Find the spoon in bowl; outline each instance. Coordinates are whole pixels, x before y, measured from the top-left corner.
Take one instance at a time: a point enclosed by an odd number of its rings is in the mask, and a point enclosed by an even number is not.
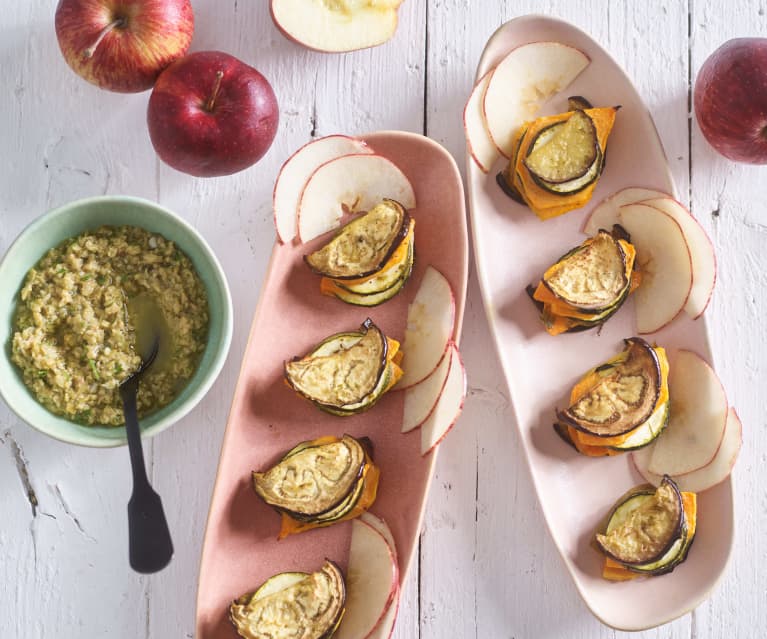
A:
[[[140,368],[121,383],[119,389],[123,405],[125,424],[133,477],[133,491],[128,504],[129,544],[129,559],[131,567],[139,573],[154,573],[166,567],[173,556],[173,546],[161,499],[151,486],[146,471],[137,412],[137,394],[141,377],[154,362],[160,347],[160,333],[155,331],[151,344],[151,350],[142,360]]]

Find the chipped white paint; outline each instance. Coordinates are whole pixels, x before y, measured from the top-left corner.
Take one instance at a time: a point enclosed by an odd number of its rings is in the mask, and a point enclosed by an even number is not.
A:
[[[284,40],[272,26],[265,1],[193,0],[197,21],[194,49],[222,48],[259,68],[273,83],[281,104],[280,132],[273,148],[257,166],[233,177],[198,181],[161,166],[152,152],[144,122],[148,94],[124,96],[100,91],[74,77],[59,55],[52,24],[55,0],[2,1],[0,18],[0,251],[4,251],[21,228],[43,211],[76,198],[101,193],[122,193],[152,198],[182,214],[207,236],[228,274],[235,302],[235,334],[230,358],[215,387],[194,413],[147,445],[153,481],[165,499],[177,553],[169,569],[154,577],[138,577],[127,568],[126,504],[131,486],[126,450],[83,450],[52,441],[25,426],[0,405],[0,637],[6,639],[62,638],[159,639],[192,637],[198,559],[220,443],[245,341],[274,236],[270,204],[272,184],[282,160],[312,136],[396,128],[427,133],[446,146],[463,165],[464,144],[459,119],[484,41],[503,20],[532,11],[560,16],[585,29],[611,52],[634,80],[656,119],[679,191],[712,235],[719,253],[719,281],[709,316],[716,364],[745,425],[745,445],[736,475],[738,515],[737,543],[730,568],[712,598],[693,613],[661,629],[634,636],[652,639],[767,637],[765,560],[767,556],[766,422],[760,396],[765,384],[767,289],[767,213],[763,210],[767,168],[735,165],[719,158],[703,141],[694,121],[688,130],[688,83],[709,53],[730,36],[767,35],[765,0],[618,3],[605,0],[406,0],[395,39],[383,47],[342,56],[316,55]],[[580,601],[545,530],[516,434],[476,283],[471,279],[462,344],[470,381],[470,397],[461,423],[442,446],[417,563],[405,587],[395,639],[497,638],[501,639],[623,637],[595,621]]]

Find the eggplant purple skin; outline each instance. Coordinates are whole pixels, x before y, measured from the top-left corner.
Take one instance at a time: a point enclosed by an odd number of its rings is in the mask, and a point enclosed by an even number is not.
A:
[[[648,413],[644,415],[641,421],[637,420],[640,424],[648,419],[654,410],[660,393],[661,373],[660,363],[657,354],[650,344],[640,337],[632,337],[624,340],[624,344],[628,347],[635,344],[645,350],[650,356],[653,362],[655,374],[655,392]],[[608,438],[623,435],[636,428],[636,424],[632,425],[624,430],[618,432],[604,433],[597,433],[589,430],[580,423],[577,418],[568,413],[569,408],[564,411],[557,409],[556,413],[557,419],[565,425],[570,426],[582,432],[597,437]]]
[[[388,347],[388,341],[384,333],[378,326],[373,323],[372,319],[368,318],[361,325],[361,332],[363,335],[372,328],[378,331],[381,337],[383,345],[381,360],[379,364],[378,374],[376,378],[376,384],[385,371],[387,363]],[[283,367],[283,373],[284,377],[291,389],[320,408],[327,406],[334,409],[338,409],[336,405],[322,403],[306,394],[294,386],[287,372],[287,361]],[[293,357],[290,361],[299,361],[307,356],[306,355]],[[332,335],[320,341],[325,341],[334,336]],[[310,354],[314,348],[309,351]]]
[[[337,280],[351,280],[370,276],[380,271],[392,255],[404,240],[409,232],[411,217],[407,209],[401,204],[395,200],[388,199],[402,209],[404,215],[399,229],[393,239],[392,243],[387,252],[378,265],[371,270],[352,275],[344,276],[331,275],[314,268],[308,261],[308,255],[303,255],[303,260],[312,272],[318,275],[331,278]],[[354,218],[336,232],[336,236],[342,232],[344,228],[359,218]]]
[[[668,475],[664,475],[661,486],[665,483],[671,486],[677,499],[679,516],[673,533],[662,550],[650,558],[632,562],[619,558],[603,547],[597,542],[603,554],[629,569],[658,561],[666,554],[686,531],[686,521],[681,493],[677,485]],[[639,494],[654,494],[656,490],[651,484],[645,484],[637,487],[625,495],[614,505],[606,519],[607,524],[618,508],[631,498]],[[664,566],[654,571],[634,570],[642,574],[663,574],[672,570],[678,564],[672,560],[673,567]],[[603,535],[606,530],[606,526],[600,531]],[[680,555],[687,555],[683,549]],[[650,486],[650,490],[644,486]]]

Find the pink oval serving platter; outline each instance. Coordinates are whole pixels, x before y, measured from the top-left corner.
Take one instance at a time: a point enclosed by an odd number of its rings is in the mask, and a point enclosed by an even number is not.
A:
[[[326,556],[346,568],[351,531],[350,521],[277,540],[281,517],[256,496],[251,485],[251,471],[267,468],[296,443],[325,435],[369,436],[374,442],[376,464],[382,469],[378,497],[371,510],[389,524],[396,542],[402,583],[415,550],[437,452],[421,457],[419,431],[401,434],[404,393],[391,391],[369,411],[346,419],[326,414],[299,397],[283,383],[283,361],[303,353],[329,334],[357,328],[369,316],[392,338],[403,340],[408,304],[412,301],[428,264],[440,270],[450,282],[456,301],[455,341],[460,335],[467,286],[468,246],[463,185],[454,160],[440,145],[420,135],[402,132],[378,132],[362,137],[374,150],[392,160],[407,175],[415,190],[417,207],[411,212],[416,221],[416,263],[412,277],[401,293],[383,305],[368,309],[351,306],[319,293],[319,277],[311,273],[301,257],[323,243],[323,238],[307,243],[275,244],[253,322],[225,433],[202,552],[197,602],[196,635],[197,639],[232,639],[237,636],[227,617],[231,600],[252,590],[275,573],[286,571],[311,571],[319,568]]]
[[[643,481],[627,455],[596,459],[580,456],[560,440],[552,428],[555,406],[562,406],[573,384],[583,372],[621,350],[621,340],[636,334],[632,299],[598,331],[551,336],[544,331],[536,310],[524,291],[527,285],[538,281],[543,271],[563,253],[586,239],[580,230],[586,215],[601,199],[625,187],[638,186],[674,193],[674,186],[662,146],[650,114],[629,79],[608,54],[587,35],[565,22],[542,16],[525,16],[506,23],[488,40],[475,75],[478,80],[516,46],[534,41],[555,41],[573,46],[586,53],[592,62],[565,91],[554,97],[552,106],[544,106],[543,114],[562,112],[567,95],[583,95],[597,106],[622,105],[611,136],[606,168],[589,206],[545,222],[501,192],[494,178],[503,165],[499,160],[488,174],[482,173],[467,153],[469,202],[477,269],[486,310],[512,400],[521,442],[551,535],[582,598],[592,613],[607,625],[624,630],[640,630],[666,623],[696,607],[709,595],[726,568],[733,539],[733,493],[730,479],[699,495],[698,531],[687,561],[666,576],[621,583],[608,582],[601,577],[602,556],[589,546],[598,523],[622,492]],[[670,350],[690,348],[711,362],[705,318],[694,321],[682,315],[665,328],[647,337]]]

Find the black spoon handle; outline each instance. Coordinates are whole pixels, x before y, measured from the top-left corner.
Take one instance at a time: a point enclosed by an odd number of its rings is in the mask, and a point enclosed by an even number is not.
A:
[[[160,497],[152,488],[147,477],[137,413],[136,396],[138,388],[138,380],[131,380],[119,387],[123,403],[126,431],[133,475],[133,492],[128,504],[129,542],[129,558],[131,567],[139,573],[154,573],[166,567],[173,556],[173,545]]]

